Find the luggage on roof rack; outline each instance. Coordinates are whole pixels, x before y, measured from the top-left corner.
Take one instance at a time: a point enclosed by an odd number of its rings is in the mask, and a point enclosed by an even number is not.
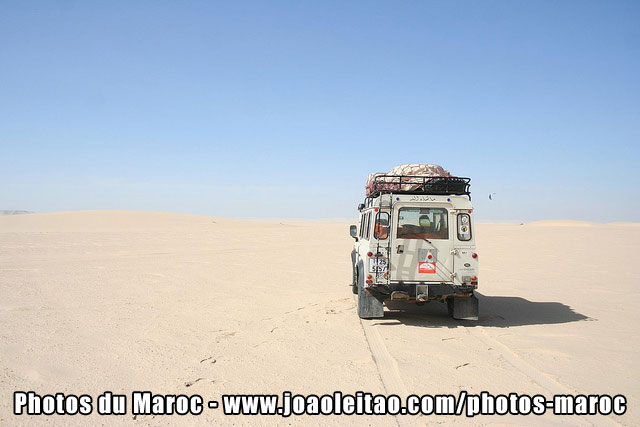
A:
[[[389,193],[400,194],[449,195],[470,195],[470,178],[447,176],[438,176],[398,175],[385,175],[375,174],[367,184],[367,197],[375,197],[381,194]]]

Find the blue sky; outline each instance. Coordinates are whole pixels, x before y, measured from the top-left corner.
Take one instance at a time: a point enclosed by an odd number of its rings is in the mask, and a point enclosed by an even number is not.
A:
[[[351,217],[364,195],[365,175],[404,163],[438,163],[458,175],[471,177],[477,217],[486,220],[528,220],[560,218],[602,221],[640,221],[638,164],[640,138],[640,2],[555,1],[257,2],[65,2],[3,2],[0,8],[0,208],[45,211],[88,209],[140,209],[245,217]]]

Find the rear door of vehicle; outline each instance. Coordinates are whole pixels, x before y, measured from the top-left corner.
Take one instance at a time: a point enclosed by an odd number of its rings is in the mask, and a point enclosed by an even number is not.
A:
[[[391,281],[451,282],[453,270],[452,239],[455,225],[449,224],[450,216],[448,207],[441,205],[429,205],[419,206],[400,203],[394,205],[392,235],[393,239],[390,257],[390,277]]]

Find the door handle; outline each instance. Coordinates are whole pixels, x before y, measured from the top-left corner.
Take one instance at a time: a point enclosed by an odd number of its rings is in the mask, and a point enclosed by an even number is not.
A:
[[[402,254],[404,251],[404,245],[398,245],[397,248],[397,252],[398,254]]]

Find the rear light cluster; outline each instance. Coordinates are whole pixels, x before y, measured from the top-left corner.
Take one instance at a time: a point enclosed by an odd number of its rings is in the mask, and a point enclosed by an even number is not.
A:
[[[383,254],[378,250],[376,254],[374,256],[374,253],[370,251],[366,253],[368,257],[374,257],[379,258],[383,256]],[[367,284],[373,284],[373,276],[370,274],[368,274],[366,279],[365,282]],[[383,275],[384,278],[387,279],[389,278],[389,274],[386,271]],[[431,255],[428,256],[431,257]]]
[[[475,287],[476,289],[478,286],[478,280],[477,276],[472,276],[471,279],[471,285]]]
[[[479,287],[478,286],[478,280],[477,276],[472,276],[471,281],[471,285],[475,288]],[[476,253],[472,253],[472,257],[473,259],[477,259],[478,258],[478,254]]]

